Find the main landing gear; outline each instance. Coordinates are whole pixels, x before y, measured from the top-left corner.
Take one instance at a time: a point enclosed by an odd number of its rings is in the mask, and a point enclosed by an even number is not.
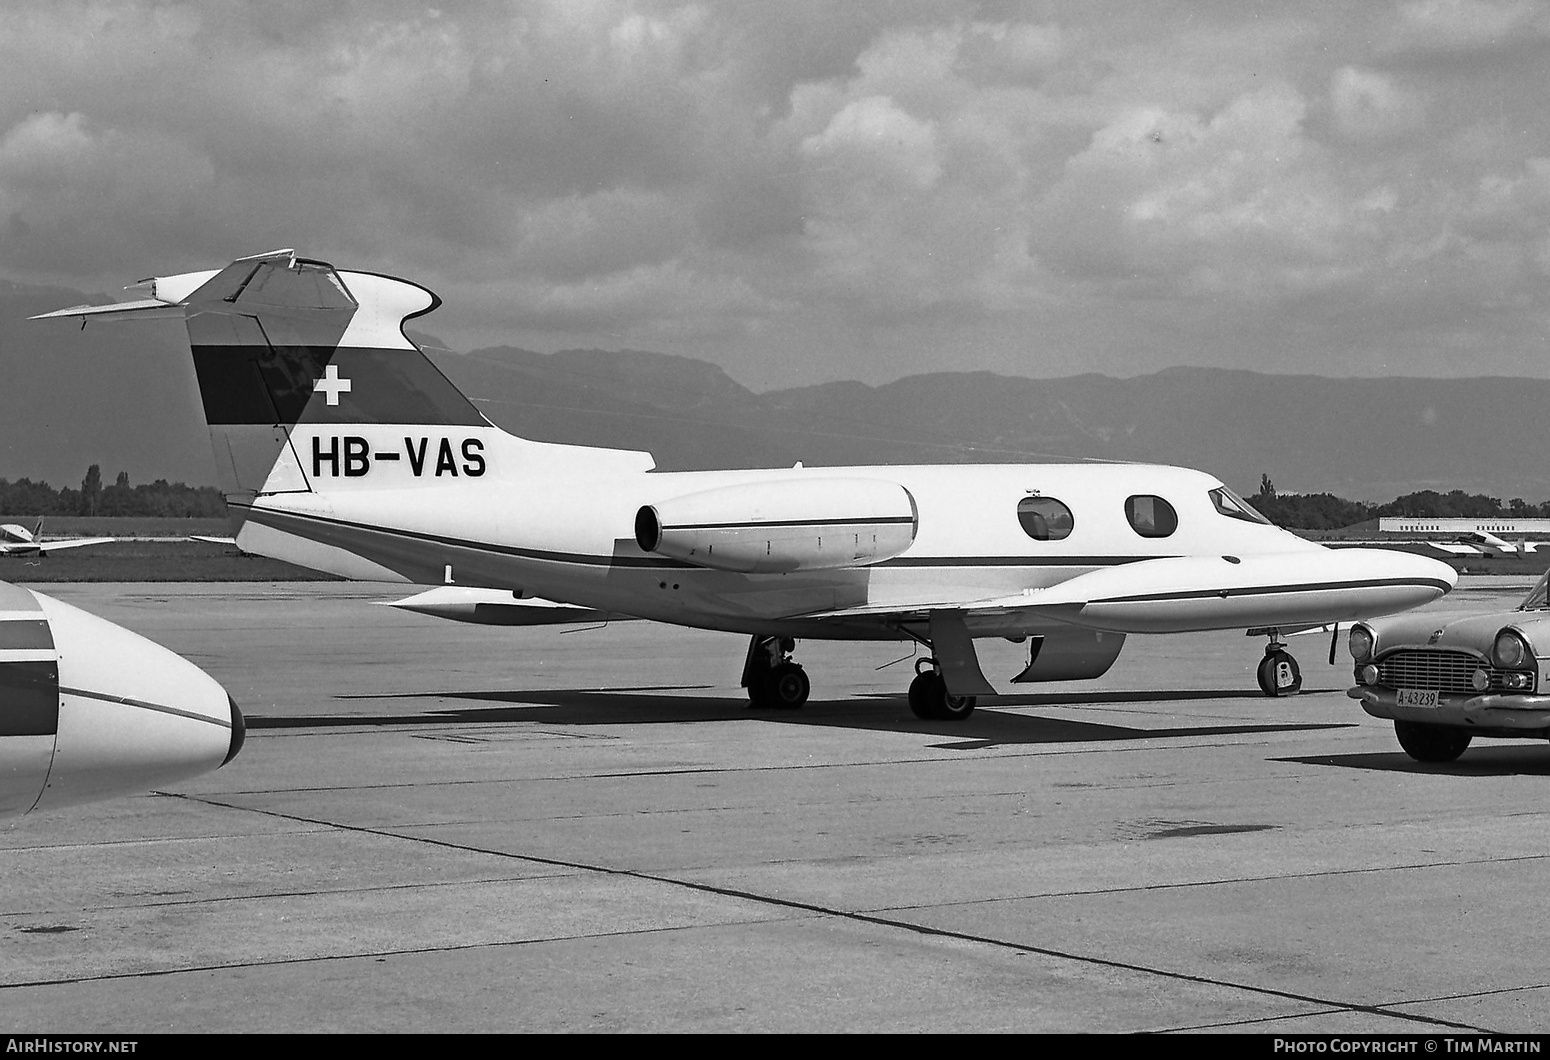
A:
[[[975,710],[976,696],[952,696],[949,692],[936,660],[932,658],[921,658],[916,661],[917,675],[909,686],[908,699],[913,714],[924,720],[964,720]]]
[[[912,712],[921,719],[959,721],[968,718],[976,707],[977,695],[995,695],[995,690],[984,677],[975,655],[972,640],[960,612],[931,612],[927,635],[902,624],[895,626],[898,632],[924,646],[931,656],[916,660],[916,675],[909,688],[908,699]],[[755,635],[750,638],[741,683],[747,690],[753,709],[797,709],[809,698],[810,684],[803,668],[791,659],[796,641],[786,636]],[[960,694],[949,692],[949,678]]]
[[[791,660],[796,641],[789,637],[755,636],[751,638],[741,683],[747,688],[751,707],[755,709],[797,709],[804,705],[810,695],[810,682],[802,666]]]
[[[1260,688],[1267,697],[1278,697],[1296,695],[1302,687],[1302,677],[1296,659],[1286,650],[1286,646],[1280,639],[1279,630],[1273,628],[1268,631],[1269,641],[1264,656],[1257,669],[1257,677]]]

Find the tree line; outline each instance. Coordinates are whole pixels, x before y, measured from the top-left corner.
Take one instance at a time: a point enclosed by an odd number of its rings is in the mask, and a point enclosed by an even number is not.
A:
[[[120,471],[112,485],[104,486],[100,465],[94,464],[89,467],[79,489],[64,487],[56,490],[46,482],[21,478],[14,482],[0,477],[0,512],[13,516],[139,516],[220,518],[226,515],[226,504],[219,490],[210,486],[191,487],[181,482],[171,484],[164,479],[131,486],[127,472]]]
[[[1383,505],[1347,500],[1327,493],[1279,495],[1268,476],[1262,475],[1260,490],[1248,502],[1275,524],[1291,529],[1332,530],[1383,517],[1426,518],[1550,518],[1550,501],[1532,505],[1521,498],[1512,498],[1504,505],[1500,498],[1454,490],[1446,493],[1428,490],[1407,494]]]

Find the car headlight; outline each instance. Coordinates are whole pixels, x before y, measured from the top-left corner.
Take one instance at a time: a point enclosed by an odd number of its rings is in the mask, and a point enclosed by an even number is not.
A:
[[[1375,642],[1372,632],[1366,627],[1362,625],[1356,625],[1351,628],[1349,636],[1349,651],[1356,662],[1361,663],[1371,658]]]
[[[1520,668],[1531,663],[1534,657],[1532,650],[1522,635],[1514,629],[1502,629],[1497,635],[1492,648],[1492,661],[1500,668]]]

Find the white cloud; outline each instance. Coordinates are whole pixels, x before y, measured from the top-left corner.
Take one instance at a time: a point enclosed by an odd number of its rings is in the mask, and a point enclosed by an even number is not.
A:
[[[1387,138],[1410,132],[1421,127],[1425,119],[1425,107],[1418,95],[1399,88],[1392,78],[1378,71],[1345,66],[1335,72],[1331,87],[1331,98],[1338,131],[1349,139]]]
[[[1397,24],[1393,26],[1387,48],[1394,51],[1412,50],[1446,52],[1460,52],[1515,46],[1524,34],[1543,37],[1550,31],[1550,13],[1538,0],[1414,0],[1399,5]]]
[[[933,188],[943,171],[937,156],[935,131],[931,123],[915,119],[884,96],[871,96],[846,104],[831,120],[822,133],[802,140],[801,151],[815,163],[814,172],[821,181],[849,189],[865,183],[888,191],[923,192]]]

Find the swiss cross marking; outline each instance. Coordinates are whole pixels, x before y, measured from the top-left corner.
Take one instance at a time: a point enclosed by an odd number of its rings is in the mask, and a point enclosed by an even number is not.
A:
[[[352,383],[348,378],[340,378],[337,365],[331,363],[326,366],[324,378],[314,381],[314,392],[325,392],[327,405],[336,407],[339,403],[339,394],[352,391]]]

